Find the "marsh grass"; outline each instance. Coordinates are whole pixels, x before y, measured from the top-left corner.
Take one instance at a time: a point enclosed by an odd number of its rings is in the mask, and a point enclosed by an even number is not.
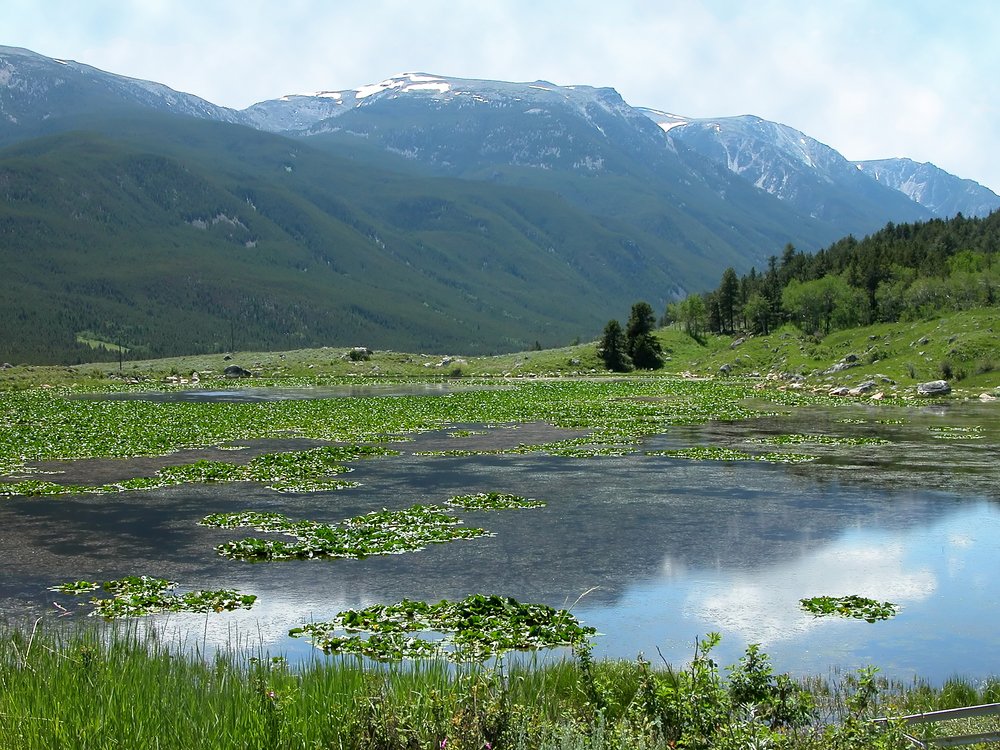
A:
[[[938,689],[917,683],[907,686],[878,679],[873,670],[846,676],[797,682],[772,674],[765,654],[751,648],[738,665],[722,670],[710,658],[711,641],[703,642],[687,666],[654,668],[646,661],[592,661],[586,651],[558,661],[454,665],[441,660],[387,665],[350,658],[318,658],[293,668],[282,657],[246,656],[234,650],[215,653],[166,644],[138,625],[114,629],[44,626],[30,628],[0,627],[0,747],[11,750],[62,748],[317,748],[403,750],[418,748],[633,749],[678,747],[869,748],[901,748],[895,728],[881,729],[870,718],[990,700],[998,690],[996,680],[977,687],[957,677]]]

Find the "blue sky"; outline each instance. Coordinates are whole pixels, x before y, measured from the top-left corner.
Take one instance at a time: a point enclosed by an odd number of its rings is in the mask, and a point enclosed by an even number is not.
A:
[[[752,114],[793,126],[855,160],[901,156],[929,162],[1000,192],[1000,44],[1000,4],[992,0],[964,0],[948,3],[919,0],[839,0],[835,3],[800,0],[615,0],[363,0],[135,0],[4,0],[1,44],[24,47],[49,56],[78,60],[116,73],[154,80],[237,109],[284,94],[359,87],[401,72],[416,71],[459,77],[612,86],[630,103],[694,117]]]

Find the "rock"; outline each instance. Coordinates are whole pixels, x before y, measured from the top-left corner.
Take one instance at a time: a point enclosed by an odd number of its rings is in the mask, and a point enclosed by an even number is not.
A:
[[[846,387],[841,386],[833,388],[828,392],[828,395],[833,396],[841,397],[850,395],[850,390]]]
[[[926,345],[930,343],[930,339],[928,337],[924,336],[919,339],[917,343],[919,344],[917,345]]]
[[[843,361],[832,366],[823,372],[822,374],[834,374],[860,365],[860,362],[854,361],[851,362]]]
[[[984,402],[996,401],[997,397],[989,393],[984,392],[980,394],[979,399]]]
[[[225,368],[224,373],[224,377],[232,379],[237,378],[247,378],[252,377],[252,373],[249,371],[237,365],[230,365]]]
[[[224,361],[230,361],[234,358],[230,355],[228,354],[224,356]]]
[[[724,364],[719,367],[718,372],[722,375],[729,375],[732,369],[729,364]]]
[[[12,369],[13,366],[8,362],[4,362],[1,366],[0,364],[0,369]]]
[[[883,391],[879,391],[869,397],[875,401],[879,401],[884,399],[885,395]]]
[[[852,353],[845,356],[842,360],[843,363],[854,363],[858,361],[858,356]]]
[[[731,349],[734,349],[745,343],[745,338],[741,337],[733,341],[730,346]]]
[[[581,360],[577,358],[571,358],[569,362],[570,365],[577,366],[581,365]]]
[[[875,381],[867,381],[849,390],[848,395],[856,397],[866,394],[873,390],[876,386]]]
[[[946,395],[951,392],[951,388],[947,381],[943,380],[937,380],[918,384],[916,389],[917,395],[924,396],[931,396]]]

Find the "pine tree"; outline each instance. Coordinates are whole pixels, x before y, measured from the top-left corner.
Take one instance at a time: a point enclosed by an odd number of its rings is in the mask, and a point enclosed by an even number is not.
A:
[[[632,369],[632,362],[627,350],[626,338],[620,324],[616,319],[612,319],[606,325],[598,349],[598,353],[608,369],[618,372],[626,372]]]
[[[627,352],[631,359],[634,366],[641,369],[657,369],[663,366],[663,354],[658,340],[653,336],[652,332],[655,326],[655,315],[651,306],[646,302],[636,302],[632,308],[626,331],[626,342]]]

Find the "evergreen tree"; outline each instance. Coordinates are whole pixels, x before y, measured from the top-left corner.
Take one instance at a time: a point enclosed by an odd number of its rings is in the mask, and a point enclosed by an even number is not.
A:
[[[608,369],[618,372],[626,372],[632,369],[632,362],[627,350],[626,338],[620,324],[616,319],[612,319],[605,326],[598,350],[599,355]]]
[[[734,268],[728,267],[724,272],[716,296],[718,303],[721,326],[724,332],[732,333],[735,329],[736,310],[739,300],[740,283]]]
[[[655,315],[651,306],[646,302],[637,302],[632,307],[626,331],[626,343],[627,351],[635,367],[642,369],[657,369],[663,366],[663,354],[658,340],[653,336],[652,332],[655,326]]]

